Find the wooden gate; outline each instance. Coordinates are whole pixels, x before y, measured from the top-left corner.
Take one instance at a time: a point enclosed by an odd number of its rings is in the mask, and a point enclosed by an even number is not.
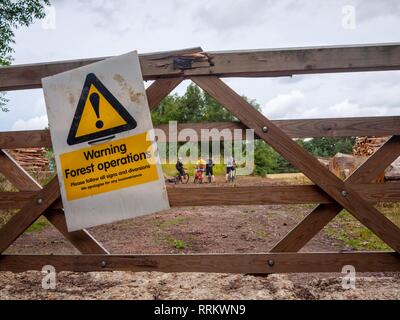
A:
[[[400,271],[400,229],[375,208],[374,204],[381,202],[396,202],[400,200],[400,183],[370,183],[400,155],[400,117],[351,118],[271,121],[255,109],[219,78],[224,77],[271,77],[319,73],[400,70],[400,44],[379,45],[224,52],[203,52],[200,48],[141,55],[140,60],[144,80],[155,80],[147,90],[150,109],[154,109],[182,80],[190,79],[207,92],[235,116],[240,122],[228,123],[184,125],[198,131],[211,126],[219,129],[252,128],[258,139],[264,140],[312,181],[314,185],[271,186],[203,188],[199,199],[199,189],[168,189],[171,206],[251,205],[260,204],[289,204],[312,203],[319,204],[305,218],[267,253],[249,254],[183,254],[119,255],[111,254],[85,230],[68,233],[62,208],[57,177],[43,188],[24,171],[4,149],[36,147],[51,147],[49,131],[0,132],[0,171],[20,192],[0,192],[0,209],[21,209],[0,230],[0,271],[11,271],[40,270],[45,265],[53,265],[57,271],[110,271],[114,270],[180,272],[209,272],[261,274],[297,272],[341,272],[343,265],[353,265],[358,272]],[[291,138],[333,136],[372,136],[388,135],[393,136],[345,181],[339,179],[296,143]],[[297,253],[300,249],[331,221],[344,208],[392,248],[393,252],[335,252]],[[12,255],[3,253],[42,214],[83,254],[79,255]],[[102,60],[95,59],[46,63],[5,67],[0,69],[0,91],[41,88],[41,78]]]

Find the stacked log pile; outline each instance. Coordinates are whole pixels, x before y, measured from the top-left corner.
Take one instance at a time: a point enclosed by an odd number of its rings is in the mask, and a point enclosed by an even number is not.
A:
[[[357,157],[367,157],[371,155],[377,151],[390,137],[357,137],[353,150],[353,154]],[[400,158],[394,162],[377,178],[377,182],[382,182],[385,180],[400,180]]]
[[[45,171],[49,170],[49,161],[46,157],[46,148],[25,148],[23,149],[17,149],[7,150],[10,155],[16,160],[18,164],[22,166],[25,170],[30,171]]]
[[[389,138],[390,137],[357,137],[353,149],[353,155],[358,156],[363,156],[363,157],[372,155],[375,151],[379,149]]]

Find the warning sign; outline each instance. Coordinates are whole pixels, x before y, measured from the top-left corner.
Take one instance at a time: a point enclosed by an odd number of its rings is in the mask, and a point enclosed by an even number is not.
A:
[[[156,144],[151,134],[152,124],[137,53],[133,52],[118,57],[109,59],[57,75],[42,79],[51,135],[68,229],[72,231],[168,209],[169,205]]]
[[[153,163],[155,156],[151,143],[147,139],[147,134],[143,133],[138,135],[99,145],[63,154],[60,157],[61,166],[63,171],[63,177],[68,200],[73,200],[97,194],[125,188],[130,186],[153,181],[158,180],[157,164]]]
[[[100,81],[94,73],[89,73],[86,78],[79,101],[68,136],[68,144],[72,145],[75,144],[96,139],[135,128],[137,124],[135,120],[112,94]]]

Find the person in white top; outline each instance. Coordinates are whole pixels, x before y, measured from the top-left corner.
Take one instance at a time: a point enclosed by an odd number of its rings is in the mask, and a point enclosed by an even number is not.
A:
[[[228,179],[230,172],[235,170],[235,161],[233,157],[231,156],[230,156],[227,161],[227,165],[226,178],[226,182],[228,182]]]

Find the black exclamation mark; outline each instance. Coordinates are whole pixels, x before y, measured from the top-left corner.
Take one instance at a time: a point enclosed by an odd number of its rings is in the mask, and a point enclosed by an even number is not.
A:
[[[89,99],[95,112],[98,119],[100,118],[99,101],[99,95],[96,93],[92,93]],[[96,122],[96,126],[99,130],[100,129],[104,126],[103,121],[99,120],[97,120]]]

